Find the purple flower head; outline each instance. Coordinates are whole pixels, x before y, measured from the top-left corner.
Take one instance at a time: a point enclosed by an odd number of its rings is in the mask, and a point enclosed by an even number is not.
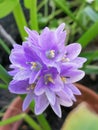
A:
[[[33,99],[35,102],[35,114],[40,114],[50,105],[54,112],[60,117],[61,117],[61,105],[68,107],[72,106],[73,102],[77,101],[76,100],[75,95],[81,95],[80,91],[72,84],[82,79],[84,75],[84,71],[78,69],[83,66],[83,64],[86,60],[85,58],[79,57],[77,56],[80,54],[81,48],[80,44],[76,43],[75,43],[65,46],[66,35],[66,31],[64,31],[65,24],[63,22],[55,31],[51,30],[47,27],[43,30],[41,34],[39,34],[35,31],[30,30],[26,26],[25,29],[28,34],[28,38],[26,38],[26,41],[21,45],[19,45],[15,44],[14,47],[11,52],[10,59],[11,63],[10,68],[14,70],[9,71],[9,74],[13,76],[13,80],[10,82],[9,87],[10,92],[18,94],[27,94],[27,95],[24,100],[23,105],[23,110],[26,110],[29,105]]]
[[[40,55],[39,55],[42,60],[44,63],[45,64],[51,67],[55,67],[54,66],[58,68],[59,71],[59,68],[57,64],[57,63],[61,58],[62,57],[63,57],[65,50],[64,51],[65,46],[66,32],[67,31],[63,31],[65,26],[64,22],[63,24],[60,25],[55,31],[53,30],[49,30],[49,28],[47,27],[43,30],[41,34],[39,36],[36,32],[36,36],[35,38],[35,33],[31,31],[27,28],[24,29],[27,31],[27,32],[29,36],[27,39],[28,42],[32,44],[32,45],[35,49]],[[36,37],[36,41],[35,39]]]
[[[29,82],[30,84],[35,82],[35,81],[40,74],[43,67],[44,68],[45,66],[38,55],[34,52],[34,51],[30,46],[28,43],[24,43],[21,47],[21,45],[14,45],[14,50],[13,48],[10,56],[10,60],[12,64],[11,67],[11,68],[15,69],[9,72],[13,77],[14,75],[13,79],[16,80],[24,80],[29,79]]]

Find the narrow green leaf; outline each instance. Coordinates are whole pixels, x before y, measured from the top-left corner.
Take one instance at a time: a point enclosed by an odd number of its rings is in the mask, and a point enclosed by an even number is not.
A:
[[[0,66],[0,79],[2,79],[7,85],[11,80],[11,78],[7,72],[1,64]]]
[[[30,0],[30,25],[31,29],[36,30],[38,31],[39,29],[38,30],[38,25],[37,12],[37,0]]]
[[[0,3],[0,18],[2,18],[6,16],[13,11],[13,10],[18,3],[19,0],[1,0]]]
[[[0,40],[0,44],[5,51],[6,51],[8,55],[10,54],[10,50],[6,44],[1,38]]]
[[[30,8],[31,5],[30,0],[24,0],[24,4],[27,9],[31,9]]]
[[[0,84],[0,88],[3,89],[7,89],[8,86],[5,84]]]
[[[51,130],[51,128],[48,122],[43,114],[36,116],[37,119],[40,125],[43,129],[44,130]],[[34,111],[34,107],[35,103],[33,102],[31,102],[30,107],[32,111],[33,113]]]
[[[95,0],[95,10],[98,11],[98,0]]]
[[[98,130],[98,115],[91,110],[86,103],[83,103],[81,104],[70,113],[67,118],[66,121],[65,121],[63,126],[61,130]]]
[[[84,13],[94,22],[98,21],[98,13],[97,13],[89,6],[88,6],[84,9]]]
[[[98,66],[92,65],[87,65],[86,67],[85,65],[85,68],[82,69],[84,70],[86,74],[98,74]]]
[[[92,61],[98,59],[98,50],[95,51],[87,52],[83,54],[81,54],[82,56],[87,58],[87,62],[84,64],[86,65],[90,64]]]
[[[2,121],[0,122],[0,126],[2,126],[15,122],[20,120],[23,119],[35,130],[42,130],[40,126],[28,115],[24,113],[22,114],[20,114],[10,118]]]
[[[81,47],[86,47],[98,34],[98,28],[97,30],[98,26],[98,21],[94,23],[83,35],[79,38],[77,42],[81,44],[83,46]]]
[[[73,19],[73,21],[77,23],[84,31],[85,29],[83,25],[82,27],[82,25],[78,20],[77,18],[76,20],[76,18],[70,10],[66,4],[67,3],[62,0],[54,0],[54,1],[63,11],[63,12]]]
[[[18,2],[17,6],[14,8],[13,13],[15,20],[19,30],[21,36],[23,40],[24,40],[27,35],[27,34],[24,29],[24,26],[27,26],[27,24],[23,11],[21,7],[20,2]]]

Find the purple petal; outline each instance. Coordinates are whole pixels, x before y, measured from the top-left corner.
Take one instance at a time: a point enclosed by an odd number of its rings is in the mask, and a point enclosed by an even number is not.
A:
[[[78,88],[74,85],[72,84],[67,84],[69,85],[65,85],[69,88],[70,88],[73,93],[73,94],[77,95],[81,95],[81,93]]]
[[[32,70],[29,81],[30,84],[34,83],[36,79],[37,79],[40,74],[41,70],[37,71],[36,70]]]
[[[65,73],[66,81],[66,83],[74,83],[80,80],[84,77],[85,74],[84,71],[80,70],[72,70],[70,71]]]
[[[66,35],[66,31],[63,31],[65,27],[65,23],[63,23],[56,29],[55,33],[56,32],[57,41],[59,46],[62,45],[66,44],[65,43]]]
[[[16,74],[13,79],[16,80],[24,80],[30,77],[31,72],[29,71],[31,70],[21,70],[17,73]]]
[[[61,98],[58,98],[58,100],[60,104],[61,105],[67,107],[69,107],[73,105],[73,104],[72,100],[68,101],[69,100],[65,100]]]
[[[24,112],[26,110],[34,98],[34,95],[32,91],[30,92],[29,92],[24,100],[22,108]]]
[[[37,62],[35,61],[39,62],[37,61],[41,62],[41,61],[40,57],[36,54],[36,50],[33,48],[32,47],[32,46],[27,43],[25,43],[23,44],[24,54],[27,60],[27,62],[33,62],[31,61],[35,62],[33,61]]]
[[[55,92],[57,92],[61,90],[64,86],[64,85],[59,75],[58,75],[55,80],[54,82],[56,83],[50,85],[50,89]]]
[[[43,113],[44,110],[48,107],[49,103],[47,99],[46,95],[43,94],[43,95],[37,97],[36,99],[35,106],[35,110],[34,110],[36,115],[38,115],[42,113]]]
[[[51,106],[53,110],[56,114],[58,116],[61,118],[62,116],[61,109],[60,105],[58,101],[56,101],[54,105],[51,105]]]
[[[57,93],[57,94],[59,98],[60,99],[65,100],[67,102],[71,104],[72,102],[71,97],[63,90]]]
[[[18,81],[12,80],[9,85],[9,88],[8,88],[10,92],[18,94],[23,94],[27,93],[27,89],[29,85],[28,82],[28,80],[20,81]]]
[[[58,35],[63,31],[65,27],[65,23],[61,23],[63,24],[60,24],[58,28],[56,30],[57,35]]]
[[[75,95],[74,97],[72,90],[71,92],[71,88],[70,90],[67,85],[65,86],[63,92],[64,90],[66,94],[67,93],[69,96],[71,100],[76,101]]]
[[[49,31],[45,32],[41,32],[43,33],[40,35],[40,45],[42,49],[42,51],[45,50],[50,50],[54,48],[55,45],[56,47],[56,37],[54,32],[52,31],[47,30]],[[51,44],[50,45],[50,43],[51,43]]]
[[[25,27],[25,29],[29,36],[27,39],[30,43],[33,43],[31,45],[39,46],[38,45],[39,34],[35,31],[28,29],[30,28]]]
[[[45,93],[47,97],[47,99],[48,99],[50,104],[53,105],[54,105],[56,100],[56,96],[55,93],[48,88],[46,90],[45,88]]]
[[[71,44],[67,46],[66,45],[66,49],[67,55],[66,53],[67,57],[68,58],[71,60],[75,59],[80,53],[81,51],[81,45],[77,43],[72,43],[74,44]]]
[[[81,68],[83,65],[87,60],[86,58],[78,57],[71,62],[76,64],[76,67]]]
[[[20,70],[16,68],[14,70],[8,71],[9,75],[13,76],[17,74],[16,73]]]
[[[44,93],[46,85],[45,87],[44,83],[43,78],[42,76],[37,83],[35,89],[34,88],[34,92],[36,95],[40,95]]]
[[[12,64],[14,64],[14,65],[19,67],[22,68],[27,66],[26,61],[24,54],[18,53],[11,53],[10,57],[9,57]]]

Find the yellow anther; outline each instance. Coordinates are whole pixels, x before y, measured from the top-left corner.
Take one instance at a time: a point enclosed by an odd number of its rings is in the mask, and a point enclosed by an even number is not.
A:
[[[51,76],[49,76],[48,79],[48,81],[54,84],[55,83]]]
[[[66,82],[66,77],[62,76],[61,78],[64,83]]]
[[[50,50],[49,53],[49,58],[54,58],[55,56],[55,50]]]
[[[35,68],[34,69],[37,67],[37,63],[35,62],[31,62],[32,66],[31,65],[31,69]]]
[[[35,86],[35,84],[31,84],[26,90],[29,90],[27,91],[32,90],[33,90]]]

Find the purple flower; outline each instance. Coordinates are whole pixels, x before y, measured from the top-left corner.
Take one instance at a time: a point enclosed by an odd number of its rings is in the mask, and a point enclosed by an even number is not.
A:
[[[56,67],[59,71],[59,67],[57,63],[63,56],[65,52],[65,43],[66,35],[66,31],[63,31],[65,26],[64,22],[63,24],[60,25],[55,31],[51,30],[50,31],[48,27],[47,27],[44,29],[40,35],[36,34],[28,29],[29,28],[25,28],[25,29],[27,32],[29,36],[27,39],[27,40],[40,55],[39,55],[43,62],[45,64],[51,67]],[[35,39],[36,37],[36,41]]]
[[[81,48],[80,44],[76,43],[75,43],[65,46],[66,35],[66,31],[64,31],[65,24],[61,24],[55,31],[51,30],[50,29],[46,27],[42,32],[40,35],[35,31],[33,31],[25,27],[25,29],[28,33],[28,37],[25,42],[24,41],[22,45],[19,45],[15,44],[10,56],[10,60],[12,64],[11,63],[10,68],[14,70],[12,70],[8,73],[13,76],[13,80],[10,82],[9,87],[10,92],[18,94],[27,94],[27,95],[24,100],[23,105],[23,110],[26,110],[29,105],[32,101],[33,99],[35,102],[35,114],[40,114],[50,105],[54,112],[60,117],[61,117],[61,105],[68,107],[72,106],[73,102],[77,101],[76,100],[75,95],[81,95],[80,91],[72,84],[83,78],[84,74],[83,70],[79,70],[83,65],[83,64],[86,60],[85,58],[79,57],[77,56],[81,53]]]
[[[40,75],[42,68],[46,67],[45,66],[38,55],[34,52],[34,51],[30,46],[29,44],[25,43],[21,46],[22,45],[14,45],[14,49],[12,51],[10,56],[10,60],[12,63],[11,68],[15,69],[9,72],[13,77],[14,75],[13,79],[16,80],[22,80],[29,79],[29,84],[30,84],[34,83],[38,76]]]

